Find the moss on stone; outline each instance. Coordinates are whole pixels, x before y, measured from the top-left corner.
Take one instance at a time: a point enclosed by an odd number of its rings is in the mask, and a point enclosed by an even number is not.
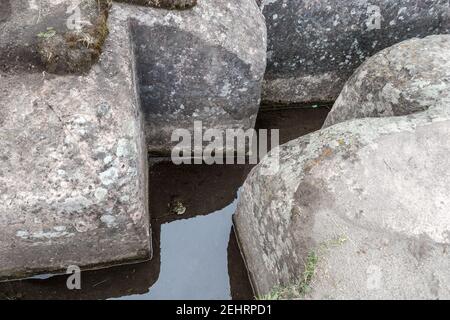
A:
[[[87,72],[93,64],[97,62],[102,50],[104,43],[109,32],[107,24],[108,14],[111,4],[111,0],[85,0],[84,4],[93,8],[94,12],[90,17],[90,24],[84,26],[79,30],[74,31],[63,28],[59,30],[52,27],[49,27],[38,34],[37,51],[41,61],[48,72],[57,74],[66,73],[80,73]]]
[[[258,300],[278,300],[295,299],[299,299],[304,298],[306,294],[310,291],[310,285],[316,271],[318,260],[318,254],[313,251],[308,254],[304,267],[304,272],[303,270],[302,276],[297,283],[283,287],[278,287],[274,288],[271,292],[264,296],[258,298]]]
[[[304,299],[311,290],[311,284],[316,273],[319,260],[322,257],[331,249],[342,245],[346,243],[348,239],[345,235],[340,235],[327,241],[321,243],[316,250],[309,253],[304,264],[304,269],[300,279],[296,283],[283,287],[275,287],[272,291],[265,295],[257,298],[259,300],[275,300],[298,299]]]
[[[114,0],[118,2],[123,2],[133,4],[158,8],[162,8],[172,10],[184,10],[189,9],[193,7],[197,4],[197,0]]]

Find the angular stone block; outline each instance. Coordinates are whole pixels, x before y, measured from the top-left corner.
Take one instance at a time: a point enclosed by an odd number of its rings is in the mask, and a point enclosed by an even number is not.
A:
[[[57,76],[45,73],[7,72],[0,73],[0,217],[0,279],[20,278],[35,274],[63,271],[70,265],[77,265],[87,269],[150,259],[151,255],[150,233],[147,197],[147,154],[143,134],[143,120],[135,87],[133,54],[127,25],[122,25],[120,19],[114,17],[109,22],[110,31],[101,60],[84,76]]]
[[[175,143],[170,142],[173,129],[184,128],[193,132],[194,121],[203,121],[203,129],[248,129],[254,126],[260,102],[262,80],[266,64],[266,31],[263,17],[255,1],[233,0],[220,0],[216,1],[200,1],[193,9],[182,11],[171,11],[131,5],[113,5],[120,12],[125,24],[130,21],[133,37],[142,108],[146,118],[146,135],[150,154],[169,155]]]

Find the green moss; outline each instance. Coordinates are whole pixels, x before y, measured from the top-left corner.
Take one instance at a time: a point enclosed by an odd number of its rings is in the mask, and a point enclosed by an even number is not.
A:
[[[56,35],[56,32],[53,27],[49,27],[45,32],[41,32],[37,35],[39,38],[43,38],[47,39],[52,37]]]
[[[318,255],[314,252],[312,252],[308,255],[307,260],[305,265],[305,269],[303,273],[302,278],[299,284],[299,292],[300,296],[304,296],[310,289],[310,284],[315,274],[318,261]]]
[[[298,299],[304,298],[311,290],[311,284],[316,273],[319,257],[324,255],[329,250],[340,246],[346,243],[348,240],[345,235],[340,235],[320,244],[316,250],[309,253],[304,264],[304,270],[299,280],[294,284],[283,287],[276,287],[269,293],[261,297],[257,297],[258,300],[275,300]]]
[[[270,293],[261,297],[257,297],[258,300],[275,300],[296,299],[303,298],[310,290],[310,285],[316,271],[317,265],[319,259],[316,252],[310,252],[307,257],[304,267],[304,272],[303,270],[302,276],[296,284],[291,285],[284,287],[277,287],[273,289]]]
[[[37,50],[41,60],[48,72],[60,74],[61,73],[80,73],[87,72],[93,64],[95,64],[100,56],[105,41],[109,33],[107,23],[109,9],[111,5],[111,0],[89,0],[85,2],[90,4],[95,12],[92,16],[90,25],[84,27],[80,30],[76,31],[64,30],[58,32],[54,27],[47,27],[46,31],[41,32],[36,36],[38,37]]]

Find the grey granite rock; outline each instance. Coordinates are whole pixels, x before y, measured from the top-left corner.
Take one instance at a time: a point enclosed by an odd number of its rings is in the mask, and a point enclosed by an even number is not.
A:
[[[272,298],[341,299],[450,299],[450,159],[450,97],[448,90],[449,61],[448,36],[433,36],[422,40],[409,40],[371,58],[349,81],[330,118],[334,125],[292,141],[276,149],[253,170],[244,185],[235,220],[235,225],[257,295]],[[351,120],[363,116],[374,116],[370,118]]]
[[[36,274],[63,271],[70,265],[77,265],[87,269],[145,260],[151,258],[150,230],[147,197],[147,155],[143,132],[143,120],[136,91],[132,48],[129,44],[129,30],[116,15],[109,22],[111,31],[99,63],[83,76],[57,76],[44,73],[4,72],[0,74],[0,191],[0,279],[14,279]]]
[[[235,223],[241,246],[257,295],[282,298],[341,299],[450,299],[450,217],[448,209],[450,205],[450,163],[448,155],[450,151],[450,101],[446,100],[424,112],[401,117],[362,119],[341,123],[290,142],[280,147],[279,171],[273,175],[263,175],[264,170],[277,165],[274,157],[267,157],[250,174],[243,188],[235,219]]]
[[[175,10],[180,10],[189,9],[193,7],[197,4],[197,0],[116,0],[114,1],[128,3],[138,5],[160,8]]]
[[[325,127],[341,122],[357,118],[400,116],[425,110],[443,98],[450,96],[450,35],[428,36],[424,39],[414,39],[405,41],[382,51],[365,62],[349,80],[335,103],[325,122]]]
[[[359,65],[371,56],[383,49],[407,39],[435,34],[446,34],[450,32],[450,9],[448,0],[425,0],[421,1],[397,0],[263,0],[261,6],[266,19],[268,30],[268,63],[263,93],[263,100],[269,102],[295,103],[332,102],[336,99],[345,83]]]
[[[262,80],[266,64],[266,29],[263,17],[254,1],[238,0],[219,0],[215,1],[200,1],[193,9],[181,11],[166,10],[127,5],[114,5],[115,10],[123,17],[124,25],[129,21],[133,36],[133,43],[135,50],[142,108],[146,119],[146,135],[150,154],[169,155],[175,143],[170,142],[173,129],[183,128],[193,132],[194,121],[202,121],[204,129],[248,129],[254,126],[260,102]]]

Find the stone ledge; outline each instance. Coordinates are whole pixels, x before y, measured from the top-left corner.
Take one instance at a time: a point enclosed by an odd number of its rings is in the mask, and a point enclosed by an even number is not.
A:
[[[120,2],[138,5],[165,9],[174,10],[182,10],[189,9],[197,5],[197,0],[115,0],[116,2]]]
[[[61,76],[37,73],[1,73],[2,89],[0,96],[0,148],[2,152],[0,160],[0,279],[14,279],[44,272],[60,271],[73,264],[86,268],[95,268],[136,261],[148,260],[151,256],[150,232],[147,193],[147,157],[142,128],[143,124],[134,80],[133,63],[128,28],[113,18],[109,21],[111,33],[106,42],[104,53],[98,63],[84,76],[67,75]]]

